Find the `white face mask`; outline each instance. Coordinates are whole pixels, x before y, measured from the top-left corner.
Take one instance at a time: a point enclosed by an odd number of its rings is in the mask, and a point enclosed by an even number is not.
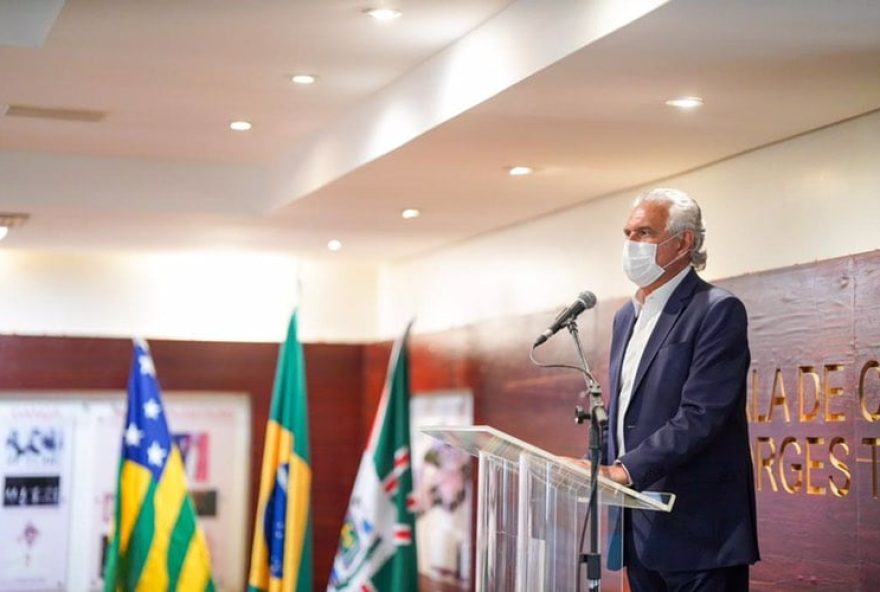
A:
[[[656,263],[656,254],[658,246],[664,244],[679,235],[675,234],[660,243],[638,242],[629,240],[624,240],[623,259],[623,269],[628,278],[639,287],[646,287],[653,283],[662,276],[666,268],[676,261],[678,257],[669,262],[666,266],[662,267]]]

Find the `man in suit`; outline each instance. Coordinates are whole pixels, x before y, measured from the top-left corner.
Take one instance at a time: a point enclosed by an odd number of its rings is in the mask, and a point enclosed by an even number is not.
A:
[[[633,299],[622,307],[614,318],[609,372],[610,402],[603,475],[637,490],[665,491],[677,495],[671,514],[634,510],[624,512],[624,559],[632,592],[686,591],[747,591],[749,565],[759,560],[754,485],[746,416],[746,383],[750,360],[745,306],[735,296],[700,279],[696,272],[705,267],[704,232],[699,205],[682,191],[660,188],[638,195],[624,228],[624,271],[638,288]]]

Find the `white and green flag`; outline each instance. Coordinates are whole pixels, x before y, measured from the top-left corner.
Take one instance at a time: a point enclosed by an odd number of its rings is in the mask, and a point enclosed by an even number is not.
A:
[[[414,592],[418,590],[418,578],[410,460],[409,401],[408,327],[403,337],[394,345],[384,389],[366,448],[363,455],[340,537],[339,546],[328,585],[328,592]]]

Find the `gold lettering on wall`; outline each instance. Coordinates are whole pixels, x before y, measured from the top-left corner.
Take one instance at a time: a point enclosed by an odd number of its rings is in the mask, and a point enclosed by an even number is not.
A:
[[[771,399],[770,408],[768,412],[767,421],[771,423],[773,416],[775,407],[782,407],[784,417],[786,423],[790,423],[790,417],[783,378],[782,370],[777,368],[775,373]]]
[[[794,450],[798,458],[802,455],[802,449],[796,438],[789,436],[784,439],[781,444],[779,450],[780,463],[778,465],[779,480],[784,490],[788,493],[793,494],[799,492],[803,485],[803,465],[798,462],[792,462],[788,465],[793,473],[796,477],[796,481],[791,485],[786,477],[785,452],[790,445]]]
[[[843,437],[835,437],[830,441],[829,448],[829,461],[832,466],[844,475],[845,481],[843,485],[837,485],[832,474],[829,477],[829,487],[833,495],[837,497],[844,497],[850,492],[852,474],[848,465],[841,460],[835,452],[835,447],[839,446],[842,448],[844,455],[849,456],[850,450],[848,445]]]
[[[814,486],[812,482],[812,474],[813,470],[820,470],[824,468],[824,462],[818,460],[814,460],[814,455],[812,447],[824,443],[824,437],[807,437],[805,449],[806,483],[806,492],[810,495],[826,495],[826,487]]]
[[[782,439],[777,450],[776,441],[772,436],[755,437],[753,449],[756,478],[756,490],[764,490],[765,481],[769,481],[769,490],[773,492],[781,491],[790,495],[805,493],[809,495],[826,496],[829,489],[834,497],[843,498],[850,494],[854,487],[853,472],[850,463],[852,449],[844,436],[831,437],[827,448],[823,445],[827,438],[820,436],[799,438],[795,436],[787,436]],[[876,450],[872,450],[874,483],[874,491],[877,492]],[[863,445],[880,447],[880,438],[862,440]],[[826,478],[829,487],[823,485]]]
[[[880,487],[878,487],[878,473],[877,450],[880,445],[880,438],[862,438],[862,444],[871,447],[871,460],[872,482],[872,497],[875,499],[880,499]]]
[[[839,387],[832,387],[830,384],[830,374],[844,371],[845,367],[843,364],[825,364],[823,374],[825,410],[824,414],[826,423],[835,422],[840,422],[845,421],[845,413],[833,413],[830,411],[831,399],[838,397],[843,394],[844,390]]]
[[[756,454],[758,460],[756,464],[759,468],[757,479],[756,488],[760,492],[763,488],[763,474],[765,471],[768,477],[771,489],[774,492],[778,491],[775,477],[773,473],[772,466],[774,464],[776,451],[773,439],[768,437],[757,437]],[[765,444],[767,445],[769,454],[765,457],[762,453]]]
[[[759,368],[752,366],[746,411],[753,437],[751,442],[756,490],[793,495],[826,496],[830,499],[843,499],[860,487],[867,487],[866,474],[857,465],[870,462],[872,498],[880,501],[879,437],[873,435],[849,442],[841,432],[860,416],[872,424],[880,423],[880,358],[866,361],[816,364],[807,359],[787,370],[772,364],[762,376]],[[784,433],[783,423],[790,424],[792,411],[788,404],[796,405],[797,423],[814,425],[811,436]],[[850,378],[847,372],[850,364],[860,369],[857,395],[860,413],[847,411],[850,399],[856,399],[855,386],[849,387]],[[785,383],[785,372],[796,371],[796,398],[789,401]],[[863,458],[855,452],[861,446],[869,447],[871,458]],[[772,387],[766,379],[771,369],[773,373]],[[766,425],[781,417],[775,426]],[[770,393],[761,390],[768,385]],[[791,388],[791,375],[787,374]]]
[[[799,421],[803,423],[815,421],[818,416],[820,407],[821,393],[820,377],[814,366],[800,366],[798,369],[798,389],[799,411]],[[813,398],[811,410],[806,411],[805,383],[807,377],[812,378],[813,390]]]
[[[880,363],[876,360],[869,360],[863,367],[860,374],[859,387],[859,402],[862,415],[867,421],[872,422],[880,421],[880,402],[878,402],[877,411],[871,411],[868,407],[866,400],[865,387],[865,382],[869,371],[873,370],[875,375],[880,379]]]

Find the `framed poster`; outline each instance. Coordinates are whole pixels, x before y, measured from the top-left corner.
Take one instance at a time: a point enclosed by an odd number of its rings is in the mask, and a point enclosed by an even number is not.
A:
[[[33,592],[47,590],[103,591],[102,573],[108,534],[114,518],[115,499],[126,404],[126,393],[0,393],[0,434],[6,443],[0,467],[4,480],[9,475],[9,506],[0,506],[0,592]],[[173,438],[182,452],[187,480],[211,554],[213,577],[218,590],[241,590],[245,584],[249,543],[246,539],[250,468],[250,403],[247,395],[227,393],[186,393],[170,391],[162,394]],[[23,486],[30,496],[36,486],[40,496],[34,504],[22,497],[18,506],[12,503],[22,495]],[[58,486],[57,502],[52,497],[56,481]],[[29,451],[36,446],[40,453]]]
[[[173,439],[180,449],[186,472],[188,489],[195,503],[200,526],[204,530],[211,556],[213,578],[218,590],[239,590],[244,586],[249,543],[246,539],[248,494],[250,463],[250,420],[249,403],[246,397],[227,394],[195,395],[170,391],[163,398]],[[89,590],[102,591],[102,577],[105,546],[114,515],[117,468],[126,406],[123,400],[95,406],[92,416],[95,425],[91,433],[91,444],[97,450],[114,451],[113,463],[104,463],[95,470],[95,487],[88,537],[90,552],[84,563],[91,567],[88,577]]]
[[[460,426],[473,424],[473,397],[471,391],[440,391],[427,393],[415,393],[410,403],[414,492],[417,514],[416,529],[419,571],[421,577],[435,584],[437,590],[468,590],[471,576],[472,474],[472,458],[467,453],[449,446],[419,432],[420,427],[435,426]]]
[[[0,457],[0,480],[3,486],[3,496],[0,508],[0,592],[23,592],[67,589],[67,552],[71,514],[70,491],[74,475],[72,469],[75,417],[70,409],[34,404],[17,404],[0,406],[0,437],[4,449]]]

